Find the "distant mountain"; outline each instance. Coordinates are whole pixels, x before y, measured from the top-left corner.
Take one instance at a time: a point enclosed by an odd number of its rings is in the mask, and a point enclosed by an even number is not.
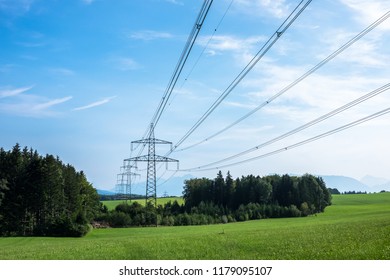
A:
[[[326,184],[327,188],[337,188],[340,192],[351,191],[363,191],[361,192],[368,191],[369,187],[361,182],[353,178],[344,176],[326,175],[325,176],[321,176]]]
[[[180,177],[174,177],[165,183],[163,179],[160,180],[162,181],[157,183],[157,196],[162,196],[166,195],[171,196],[182,196],[183,191],[184,187],[184,181],[195,177],[191,176],[193,175],[188,174]],[[161,185],[158,184],[160,183]]]
[[[337,188],[341,192],[353,191],[370,192],[379,192],[382,190],[390,191],[390,182],[385,179],[381,178],[377,178],[370,176],[365,176],[366,180],[363,181],[363,182],[353,178],[344,176],[326,175],[321,175],[328,188]],[[378,185],[372,184],[375,182],[383,183]]]
[[[96,189],[98,194],[101,195],[115,195],[115,192],[110,191],[106,190]]]
[[[388,179],[378,177],[374,177],[369,175],[365,175],[360,181],[366,185],[370,187],[374,187],[384,185],[389,184],[390,182]]]

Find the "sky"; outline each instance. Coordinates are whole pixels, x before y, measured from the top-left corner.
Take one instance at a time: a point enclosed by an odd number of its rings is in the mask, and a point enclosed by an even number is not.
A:
[[[114,187],[124,159],[138,155],[140,150],[131,151],[131,142],[142,139],[162,98],[203,2],[190,0],[0,0],[0,146],[9,151],[16,143],[35,149],[41,154],[51,154],[85,172],[89,181],[97,188],[110,190]],[[292,149],[285,148],[388,108],[390,104],[390,91],[386,91],[358,105],[300,132],[240,157],[212,166],[211,170],[198,171],[198,167],[227,158],[282,135],[385,85],[390,82],[390,18],[385,21],[323,66],[252,115],[223,133],[199,145],[186,149],[239,119],[295,81],[390,10],[390,0],[322,0],[312,2],[226,98],[208,117],[169,157],[180,161],[179,171],[175,173],[176,165],[158,166],[157,177],[163,180],[173,176],[215,177],[219,169],[225,174],[229,171],[234,178],[247,175],[289,174],[342,175],[359,179],[367,175],[390,179],[389,165],[390,113],[345,130]],[[177,143],[229,86],[300,2],[290,0],[215,0],[212,5],[165,109],[155,129],[155,138]],[[221,166],[285,149],[284,151],[244,163],[225,167]],[[157,145],[156,154],[164,156],[170,150],[169,145]],[[145,165],[139,164],[139,181],[146,181]]]

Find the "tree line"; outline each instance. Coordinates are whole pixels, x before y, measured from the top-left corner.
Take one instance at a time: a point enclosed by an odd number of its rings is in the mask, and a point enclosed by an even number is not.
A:
[[[102,205],[95,190],[87,180],[83,171],[77,172],[73,166],[63,163],[59,158],[52,155],[40,156],[36,150],[26,148],[22,149],[17,143],[9,152],[0,147],[0,235],[5,236],[84,236],[90,228],[90,222],[100,213]]]
[[[212,203],[231,210],[236,210],[242,205],[247,205],[251,203],[262,205],[272,205],[286,207],[294,206],[300,210],[304,216],[317,213],[324,211],[325,207],[331,204],[331,195],[322,178],[307,174],[300,176],[291,176],[286,174],[282,176],[278,175],[271,175],[262,177],[253,175],[243,176],[234,180],[228,171],[225,179],[220,171],[215,179],[211,180],[206,178],[186,180],[183,194],[184,196],[186,209],[189,210],[193,207],[197,207],[201,202],[206,203]]]
[[[121,204],[111,211],[106,211],[98,220],[106,222],[109,226],[116,227],[162,225],[168,226],[224,223],[269,218],[292,217],[302,217],[322,212],[327,206],[331,205],[331,195],[322,178],[307,174],[302,176],[272,175],[263,177],[251,175],[235,179],[228,173],[225,179],[220,171],[215,179],[201,178],[185,180],[183,194],[184,204],[180,205],[175,201],[160,205],[156,208],[150,205],[143,206],[137,203],[129,204]]]
[[[138,203],[120,204],[113,211],[108,211],[99,200],[99,196],[82,171],[78,172],[73,166],[63,163],[59,158],[52,155],[40,156],[36,150],[20,147],[17,143],[9,152],[0,147],[0,236],[83,236],[89,231],[91,223],[119,227],[160,225],[169,226],[209,224],[251,220],[256,219],[286,217],[300,217],[322,212],[331,202],[331,195],[321,178],[306,174],[302,176],[272,175],[263,177],[251,175],[233,179],[229,172],[224,179],[221,170],[214,179],[198,178],[184,181],[184,205],[174,201],[155,207],[149,204],[144,207]]]

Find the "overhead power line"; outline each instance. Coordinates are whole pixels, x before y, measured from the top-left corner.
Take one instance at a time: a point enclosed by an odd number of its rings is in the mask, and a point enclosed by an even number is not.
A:
[[[336,109],[313,120],[301,126],[270,140],[251,148],[244,151],[220,160],[207,164],[200,166],[194,169],[202,169],[232,160],[258,150],[276,142],[286,138],[299,132],[321,122],[332,117],[353,107],[378,95],[390,89],[390,83],[387,84],[356,99]],[[194,170],[193,168],[190,170]]]
[[[310,143],[320,139],[334,134],[345,130],[366,122],[379,117],[386,114],[390,113],[390,107],[383,110],[368,116],[329,131],[307,139],[285,147],[254,157],[240,161],[236,162],[215,167],[202,169],[184,169],[179,171],[186,171],[184,172],[193,171],[204,171],[211,170],[220,169],[233,166],[242,164],[256,160],[274,155]]]
[[[261,59],[292,24],[311,2],[306,0],[307,1],[301,1],[298,5],[282,24],[277,30],[262,47],[258,52],[245,67],[218,98],[209,108],[202,116],[190,129],[174,146],[173,150],[177,149],[206,119],[220,104],[235,88],[249,72],[257,63]]]
[[[189,35],[178,62],[170,79],[168,83],[167,87],[161,100],[156,110],[150,123],[152,127],[148,126],[142,138],[143,139],[149,138],[152,132],[159,121],[162,114],[165,108],[180,75],[187,60],[190,53],[208,13],[213,2],[213,0],[204,0],[203,4],[196,19],[195,23]],[[142,149],[139,151],[138,156],[141,155],[146,145],[145,143],[142,143]],[[138,144],[136,148],[138,148]]]
[[[164,94],[156,111],[151,122],[154,126],[153,129],[157,124],[165,108],[179,77],[186,62],[190,53],[207,15],[213,1],[214,0],[205,0],[199,13],[195,23],[188,38],[179,60],[176,66],[173,74],[169,82]]]
[[[302,81],[322,67],[341,53],[348,48],[358,41],[367,34],[390,17],[390,10],[374,22],[346,43],[308,71],[293,82],[281,90],[270,98],[259,105],[251,111],[246,114],[227,126],[204,139],[200,141],[175,151],[178,152],[186,150],[197,146],[210,140],[228,130],[238,124],[269,104],[276,99],[288,91]]]
[[[209,38],[206,44],[199,55],[189,72],[185,77],[184,80],[181,85],[179,90],[182,88],[187,81],[190,76],[198,64],[201,58],[204,54],[210,43],[214,37],[215,34],[219,28],[226,16],[232,5],[234,1],[235,0],[231,0],[230,4],[227,7],[223,15],[219,21],[212,34]],[[179,93],[175,92],[177,93],[171,98],[171,102],[168,105],[169,107],[177,95]]]

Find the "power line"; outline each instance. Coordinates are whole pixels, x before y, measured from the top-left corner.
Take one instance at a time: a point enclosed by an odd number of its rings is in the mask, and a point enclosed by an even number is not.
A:
[[[259,105],[251,111],[246,114],[232,123],[215,133],[200,141],[195,143],[176,151],[177,152],[183,151],[197,146],[208,141],[217,136],[228,130],[239,123],[246,119],[282,95],[302,81],[322,67],[327,63],[332,60],[338,55],[351,46],[356,42],[390,17],[390,11],[382,16],[373,23],[350,40],[338,49],[323,60],[300,77],[267,100]]]
[[[313,120],[301,126],[270,140],[256,146],[234,155],[211,163],[200,166],[194,169],[201,169],[228,161],[229,161],[255,151],[259,150],[259,149],[274,143],[297,133],[314,125],[332,117],[353,107],[378,95],[390,89],[390,83],[387,84],[356,99],[336,109]]]
[[[180,57],[179,61],[169,82],[163,97],[155,113],[151,122],[154,125],[153,130],[158,122],[165,108],[174,88],[181,73],[191,51],[198,35],[205,20],[209,10],[213,1],[214,0],[205,0],[199,13],[195,23],[188,38],[185,46]]]
[[[209,108],[203,115],[191,128],[174,146],[173,150],[178,148],[205,120],[236,87],[249,72],[257,63],[269,50],[276,42],[285,32],[304,10],[310,4],[311,0],[307,1],[302,0],[277,30],[262,47],[258,52],[225,90]]]
[[[383,115],[390,113],[390,107],[383,110],[368,116],[347,124],[337,128],[308,139],[304,140],[288,146],[254,157],[244,160],[216,167],[211,168],[199,169],[184,169],[178,171],[204,171],[211,170],[220,169],[233,166],[238,165],[252,161],[267,157],[283,152],[287,151],[320,139],[334,134],[345,130],[373,119],[377,118]]]
[[[203,4],[199,12],[196,20],[190,33],[182,52],[178,62],[175,68],[171,78],[168,83],[167,87],[161,100],[158,106],[150,123],[153,124],[153,128],[149,126],[146,130],[142,139],[150,138],[151,134],[158,122],[165,108],[174,88],[181,73],[190,53],[203,24],[213,2],[213,0],[204,0]],[[138,154],[139,157],[142,154],[143,150],[146,146],[145,142],[141,143],[138,143],[137,148],[142,144],[142,147]]]
[[[225,18],[228,12],[233,4],[234,0],[231,0],[225,11],[222,16],[215,28],[212,34],[209,38],[206,44],[199,55],[194,64],[191,68],[189,72],[186,76],[182,84],[181,85],[179,90],[182,88],[198,64],[201,58],[204,54],[209,45],[220,26]],[[170,180],[177,172],[176,170],[169,178],[162,183],[157,186],[159,186],[164,184]],[[169,107],[177,95],[177,91],[172,98],[168,105]],[[163,174],[157,179],[157,182],[164,176],[167,170],[165,170]],[[170,154],[170,151],[169,153],[166,154]]]
[[[147,162],[146,200],[146,202],[151,202],[157,208],[156,197],[156,162],[178,162],[178,160],[161,156],[155,154],[155,144],[172,144],[170,142],[154,138],[154,130],[165,108],[180,75],[186,62],[198,35],[203,25],[210,8],[214,0],[204,0],[203,4],[180,57],[173,74],[169,82],[165,92],[161,100],[153,117],[149,127],[141,140],[133,141],[132,144],[143,145],[139,152],[138,156],[129,158],[129,162]],[[141,156],[142,153],[146,145],[148,145],[148,154]]]
[[[231,0],[231,1],[224,13],[222,17],[218,23],[209,39],[196,60],[194,64],[187,75],[186,76],[182,84],[181,83],[180,89],[182,88],[187,81],[190,75],[191,75],[195,68],[198,64],[201,58],[208,47],[218,29],[222,23],[227,14],[231,7],[234,1],[235,0]],[[167,105],[170,106],[172,102],[175,98],[177,94],[178,93],[176,93],[171,100],[171,102]]]

